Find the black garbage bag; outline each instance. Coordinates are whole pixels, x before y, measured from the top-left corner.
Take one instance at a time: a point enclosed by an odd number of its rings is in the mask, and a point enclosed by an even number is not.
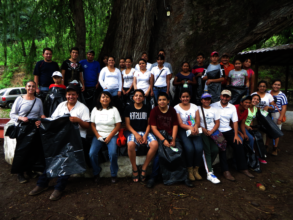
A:
[[[258,112],[257,110],[256,116],[258,123],[259,126],[260,124],[260,129],[267,134],[269,138],[274,139],[278,138],[284,135],[283,134],[283,133],[273,121],[269,114],[266,115],[268,116],[265,116],[260,112],[264,110],[259,110]]]
[[[150,97],[150,109],[153,109],[157,104],[154,96]]]
[[[41,134],[41,139],[46,162],[46,171],[47,177],[51,178],[61,176],[69,175],[73,174],[82,173],[86,171],[86,165],[82,142],[80,135],[78,124],[70,122],[69,118],[70,116],[69,114],[57,118],[53,120],[45,119],[41,119],[41,125],[39,129]]]
[[[261,171],[260,167],[260,163],[255,153],[255,152],[247,142],[244,142],[245,151],[246,153],[247,163],[248,167],[250,167],[254,171],[260,173]]]
[[[265,147],[261,133],[257,130],[249,130],[249,131],[253,136],[255,140],[255,148],[258,152],[261,159],[265,159],[265,155],[267,154],[266,147]]]
[[[99,163],[103,163],[109,161],[109,157],[108,148],[106,144],[104,143],[98,154]]]
[[[230,85],[226,86],[226,89],[230,90],[232,94],[231,100],[228,102],[235,105],[236,104],[240,104],[240,102],[241,98],[247,94],[247,88],[244,86],[235,86]]]
[[[204,83],[201,77],[197,77],[197,82],[196,87],[193,88],[193,93],[196,106],[197,105],[201,105],[201,97],[203,93],[203,87]]]
[[[15,174],[33,170],[42,172],[45,167],[45,162],[40,135],[35,123],[38,119],[30,119],[29,122],[23,123],[21,125],[18,134],[16,138],[17,142],[13,161],[11,171],[12,174]]]
[[[177,139],[175,148],[179,151],[175,152],[171,148],[164,146],[162,141],[159,140],[159,147],[158,151],[160,168],[161,171],[164,184],[169,185],[179,182],[185,181],[187,177],[187,172],[186,165],[184,160],[182,147],[179,141]],[[160,131],[164,138],[170,141],[173,139],[169,136],[166,131]]]
[[[212,98],[211,99],[211,103],[212,103],[216,102],[220,100],[221,87],[221,83],[210,83],[208,86],[208,93],[211,94]],[[208,79],[219,79],[220,77],[220,69],[216,70],[215,70],[207,72],[207,75]]]
[[[46,117],[51,117],[51,116],[57,107],[61,102],[66,101],[66,90],[62,88],[58,87],[52,87],[48,92],[44,102],[44,113]]]
[[[40,91],[40,93],[35,96],[39,98],[40,98],[43,103],[44,103],[45,100],[47,96],[48,92],[46,91]]]
[[[98,93],[95,87],[90,87],[92,88],[86,88],[84,92],[83,93],[87,108],[88,107],[91,113],[92,109],[96,106],[96,99],[98,94],[96,93]]]

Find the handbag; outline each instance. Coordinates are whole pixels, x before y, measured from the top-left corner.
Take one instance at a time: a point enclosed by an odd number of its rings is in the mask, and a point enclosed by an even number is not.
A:
[[[9,126],[6,131],[5,136],[9,136],[12,140],[13,139],[17,138],[20,129],[22,124],[23,124],[22,120],[21,123],[20,121],[16,127],[15,124]],[[31,111],[34,106],[35,103],[37,98],[36,97],[30,109],[26,114],[24,117],[27,117],[28,115]]]
[[[227,142],[225,138],[222,133],[218,130],[216,130],[216,131],[212,133],[210,137],[211,137],[218,146],[222,151],[225,151],[227,146]],[[205,128],[207,129],[207,125],[206,123],[204,111],[202,105],[201,108],[203,116]]]

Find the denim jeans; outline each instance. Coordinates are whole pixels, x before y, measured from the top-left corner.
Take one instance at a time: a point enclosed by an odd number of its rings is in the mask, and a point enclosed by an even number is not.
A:
[[[118,89],[105,89],[103,90],[108,92],[113,96],[111,97],[118,96]]]
[[[247,135],[249,139],[248,141],[249,143],[250,148],[253,150],[254,142],[254,138],[249,132],[246,128],[245,130]]]
[[[70,175],[64,175],[66,176],[62,176],[58,177],[56,184],[54,187],[55,190],[62,191],[64,190],[67,184],[67,182],[70,177]],[[37,186],[43,187],[47,187],[49,182],[51,179],[52,178],[48,178],[46,174],[46,170],[45,170],[42,175],[40,175],[37,182]]]
[[[191,167],[200,166],[202,160],[203,148],[203,144],[201,135],[197,136],[191,136],[187,137],[186,134],[186,130],[181,128],[178,129],[178,134],[182,142],[183,148],[184,148],[187,166],[187,167]]]
[[[155,97],[156,103],[158,100],[158,96],[160,92],[165,92],[166,94],[167,90],[167,87],[157,88],[159,87],[155,87],[154,86],[153,91]]]
[[[47,87],[39,86],[39,90],[42,92],[48,92],[49,91],[49,87]]]
[[[93,173],[94,175],[98,175],[100,173],[101,169],[99,165],[98,156],[98,154],[100,150],[105,143],[100,141],[95,137],[94,137],[92,142],[90,150],[89,155],[93,169]],[[107,144],[110,162],[111,166],[110,164],[111,176],[116,178],[118,170],[118,165],[117,161],[118,157],[117,152],[117,145],[116,143],[118,135],[117,135],[113,137],[112,138],[108,144]]]

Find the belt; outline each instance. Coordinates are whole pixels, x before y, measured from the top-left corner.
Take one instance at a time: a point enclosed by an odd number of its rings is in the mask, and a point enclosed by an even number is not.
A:
[[[168,87],[166,86],[162,87],[158,87],[154,86],[154,88],[159,89],[166,89]]]

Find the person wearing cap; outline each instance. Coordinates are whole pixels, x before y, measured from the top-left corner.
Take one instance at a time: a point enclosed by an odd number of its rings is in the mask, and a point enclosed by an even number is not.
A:
[[[96,90],[99,86],[99,81],[98,81],[100,70],[101,72],[100,64],[98,61],[94,60],[95,54],[95,52],[91,49],[86,53],[87,59],[86,59],[79,61],[83,69],[83,74],[85,89],[84,94],[87,106],[90,108],[93,106],[91,106],[94,102],[93,97],[94,99],[94,94]]]
[[[89,109],[85,105],[78,101],[78,91],[75,85],[70,84],[66,89],[66,97],[67,101],[60,103],[57,108],[54,112],[51,117],[55,118],[59,116],[63,116],[65,114],[70,114],[69,120],[73,123],[78,123],[83,146],[86,156],[90,150],[86,148],[86,130],[90,127],[90,123]],[[58,177],[56,185],[54,186],[54,190],[49,199],[52,200],[57,200],[61,198],[61,195],[65,188],[68,180],[70,176],[68,175]],[[37,186],[28,194],[32,196],[39,194],[44,191],[48,189],[48,184],[51,179],[46,176],[46,169],[43,174],[39,178],[37,182]],[[40,121],[36,121],[36,126],[39,127],[41,123]],[[87,156],[86,159],[87,163],[89,163],[89,159]]]
[[[53,88],[54,87],[58,87],[64,89],[66,89],[66,86],[62,84],[62,76],[61,72],[57,71],[55,71],[52,76],[54,83],[55,84],[51,84],[49,87],[49,89]]]
[[[226,147],[226,141],[224,140],[220,142],[218,140],[220,136],[223,137],[223,134],[220,132],[218,130],[220,123],[220,116],[218,111],[214,108],[210,106],[212,96],[208,93],[206,93],[201,96],[201,102],[202,104],[199,110],[200,120],[200,125],[202,129],[203,133],[201,136],[203,141],[203,159],[207,174],[207,180],[211,181],[212,183],[217,184],[221,182],[215,175],[213,171],[212,165],[218,154],[220,148],[224,150]]]
[[[219,61],[219,55],[217,51],[213,51],[215,52],[212,52],[210,58],[211,62],[208,66],[204,71],[204,73],[202,76],[202,80],[205,81],[204,92],[205,93],[209,92],[212,96],[212,103],[216,102],[220,100],[220,96],[219,95],[221,91],[221,82],[224,81],[224,71],[223,67],[219,64],[218,59]]]
[[[227,83],[227,79],[229,75],[229,72],[234,69],[234,65],[230,63],[229,64],[230,55],[228,53],[224,53],[221,58],[221,62],[220,64],[224,67],[225,77],[224,81],[222,81],[222,84],[221,82],[223,88],[225,87]]]
[[[221,100],[210,105],[219,112],[220,116],[220,123],[219,130],[224,136],[228,144],[231,145],[234,151],[234,157],[237,167],[238,171],[242,173],[251,178],[255,178],[248,170],[246,158],[242,140],[238,133],[238,118],[237,111],[234,105],[230,104],[231,96],[232,95],[230,90],[222,90],[220,97]],[[230,173],[227,161],[226,151],[219,151],[220,161],[221,168],[225,178],[231,181],[235,181],[235,179]],[[231,120],[233,124],[233,128],[229,126]]]

